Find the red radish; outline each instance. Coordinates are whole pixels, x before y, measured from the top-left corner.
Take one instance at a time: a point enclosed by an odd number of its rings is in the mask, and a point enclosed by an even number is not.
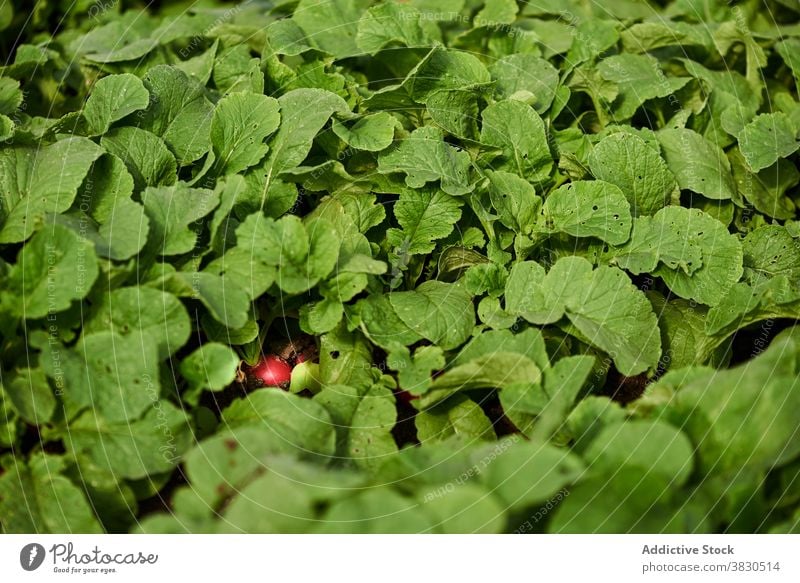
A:
[[[404,390],[400,390],[395,393],[398,399],[405,403],[409,403],[414,400],[418,399],[419,397],[418,395],[414,395],[408,391]]]
[[[270,387],[287,388],[290,382],[292,369],[290,365],[283,359],[275,355],[266,355],[254,366],[247,371],[247,375],[252,382],[258,386],[265,387]]]

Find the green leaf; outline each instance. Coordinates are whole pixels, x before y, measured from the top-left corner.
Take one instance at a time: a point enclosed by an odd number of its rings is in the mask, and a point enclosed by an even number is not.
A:
[[[712,306],[719,302],[727,289],[741,277],[743,271],[742,264],[742,247],[738,239],[729,233],[723,224],[698,209],[688,209],[677,207],[670,207],[661,211],[669,229],[678,231],[676,237],[684,239],[689,247],[694,244],[700,247],[702,254],[702,267],[690,273],[682,269],[672,269],[668,263],[660,265],[653,274],[662,278],[672,291],[681,297]]]
[[[545,218],[547,229],[553,232],[562,232],[577,237],[596,237],[611,244],[620,245],[629,239],[631,228],[630,206],[621,189],[613,184],[599,180],[593,181],[576,181],[560,187],[549,195],[545,201],[542,211]]]
[[[160,65],[149,70],[142,80],[150,93],[151,102],[147,110],[140,115],[138,126],[160,137],[176,157],[179,166],[184,166],[199,159],[211,149],[210,132],[214,107],[206,97],[204,87],[198,82],[180,70],[172,66]]]
[[[663,296],[651,291],[648,295],[659,318],[659,326],[661,330],[663,353],[662,362],[670,370],[708,362],[715,355],[715,351],[725,338],[711,337],[706,333],[714,319],[709,315],[709,311],[693,302],[678,298],[667,301]],[[724,300],[718,305],[724,309]],[[735,284],[733,290],[740,284]]]
[[[772,165],[780,159],[788,157],[800,148],[800,143],[796,138],[798,132],[795,128],[786,114],[778,112],[758,115],[744,127],[738,136],[740,149],[749,168],[753,172],[757,172]]]
[[[577,257],[559,259],[545,276],[542,269],[532,262],[519,263],[513,268],[507,283],[506,294],[516,301],[507,302],[507,311],[518,314],[535,325],[556,322],[565,314],[587,342],[609,353],[621,374],[632,376],[656,367],[661,353],[661,345],[656,316],[643,293],[636,288],[621,270],[611,267],[600,267],[594,270],[586,259]],[[525,290],[529,296],[523,299],[520,290]]]
[[[426,126],[416,130],[407,137],[397,143],[395,147],[382,153],[379,157],[378,171],[385,174],[399,172],[406,174],[405,182],[411,188],[423,188],[427,182],[440,181],[441,188],[445,193],[455,196],[466,194],[472,190],[469,180],[470,157],[468,153],[447,144],[443,139],[442,133],[434,127]]]
[[[95,28],[85,35],[78,38],[78,49],[84,58],[93,62],[103,64],[118,63],[140,59],[156,48],[158,44],[156,39],[147,37],[141,27],[131,26],[125,22],[113,21],[102,26]]]
[[[122,160],[133,177],[136,189],[140,191],[149,186],[170,186],[176,182],[177,164],[175,157],[161,138],[150,132],[136,127],[120,127],[112,130],[101,138],[101,145],[110,153],[114,154]]]
[[[313,139],[334,113],[344,113],[350,110],[342,98],[326,90],[305,88],[288,91],[278,99],[280,107],[280,126],[277,132],[268,143],[270,150],[264,162],[250,172],[263,178],[263,185],[259,189],[262,204],[267,200],[270,189],[279,174],[297,167],[307,156],[311,148]]]
[[[478,404],[466,397],[451,399],[435,408],[431,408],[418,412],[414,419],[417,430],[417,436],[421,443],[440,441],[454,435],[462,436],[471,439],[495,439],[495,434],[491,423]]]
[[[499,24],[509,24],[514,22],[519,8],[514,0],[498,0],[494,2],[486,2],[481,10],[475,17],[473,22],[474,26],[496,26]]]
[[[419,502],[403,497],[386,486],[374,488],[336,502],[329,508],[316,532],[323,533],[358,534],[377,534],[381,533],[404,534],[418,534],[427,532],[432,529],[432,523],[419,507]]]
[[[98,224],[95,250],[99,256],[120,261],[129,259],[140,252],[146,244],[150,228],[150,222],[142,205],[130,199],[133,192],[133,179],[121,160],[114,155],[108,154],[96,161],[78,193],[77,201],[79,210],[86,213]],[[78,231],[87,231],[85,218],[81,217],[78,223]]]
[[[17,263],[9,273],[6,293],[15,294],[16,300],[12,306],[15,314],[28,319],[36,319],[67,310],[74,301],[83,299],[87,295],[98,276],[97,259],[92,245],[68,228],[58,225],[51,225],[38,232],[20,252],[17,258]]]
[[[691,231],[693,223],[698,221],[700,211],[691,212],[687,209],[670,206],[659,211],[652,217],[640,217],[634,220],[630,241],[621,248],[612,250],[613,261],[620,267],[636,275],[653,272],[661,262],[670,270],[691,276],[703,266],[704,236]],[[713,258],[713,248],[707,248],[708,257]]]
[[[50,387],[47,378],[42,370],[25,368],[17,371],[1,390],[5,392],[12,406],[25,421],[33,425],[43,425],[51,420],[56,407],[56,400]]]
[[[505,510],[499,502],[484,489],[472,484],[464,484],[441,492],[437,490],[435,495],[425,494],[422,499],[425,504],[424,509],[429,514],[438,531],[448,534],[489,534],[501,532],[506,519]]]
[[[687,436],[664,422],[656,421],[635,420],[617,424],[610,424],[603,427],[583,453],[583,457],[592,470],[606,475],[611,474],[625,467],[636,467],[644,473],[658,476],[666,482],[679,486],[686,482],[693,470],[693,447]]]
[[[14,123],[11,119],[4,115],[0,113],[0,142],[5,141],[9,139],[14,135],[15,127]]]
[[[176,272],[165,284],[165,290],[169,291],[178,296],[198,300],[207,308],[210,315],[218,322],[227,328],[236,329],[244,327],[248,321],[248,314],[251,308],[250,299],[246,291],[234,283],[230,278],[204,272]]]
[[[576,399],[592,373],[596,363],[595,358],[589,355],[574,355],[561,358],[550,368],[543,369],[544,381],[541,385],[527,382],[521,382],[506,386],[500,394],[500,400],[506,415],[518,429],[535,441],[540,438],[549,439],[560,430],[574,407]]]
[[[250,93],[233,93],[226,96],[217,103],[213,116],[210,133],[215,159],[215,164],[218,174],[235,174],[257,164],[264,156],[268,149],[264,141],[270,135],[277,130],[280,124],[279,104],[277,100],[271,97]]]
[[[416,69],[409,75],[408,91],[415,101],[425,103],[432,94],[442,90],[475,89],[488,85],[491,81],[489,73],[480,60],[475,56],[463,51],[447,49],[440,46],[435,46],[426,57],[418,64]]]
[[[222,422],[228,427],[235,429],[251,426],[257,427],[269,435],[269,440],[286,443],[281,449],[294,449],[327,457],[334,455],[335,441],[335,424],[324,407],[314,400],[305,399],[280,390],[265,389],[256,391],[244,398],[235,401],[223,411]]]
[[[798,446],[795,439],[796,423],[792,416],[800,402],[800,387],[796,358],[798,343],[796,334],[775,338],[767,351],[746,363],[728,370],[714,371],[687,381],[676,394],[669,407],[677,416],[676,421],[691,438],[697,449],[701,472],[706,473],[738,472],[749,466],[765,471],[798,455]]]
[[[264,93],[264,76],[260,66],[259,59],[253,58],[249,47],[243,44],[236,44],[221,50],[214,63],[213,76],[214,85],[225,94],[243,92],[260,94]]]
[[[194,351],[181,362],[180,367],[181,376],[189,382],[189,389],[184,395],[184,401],[197,399],[202,391],[206,389],[212,391],[220,391],[234,382],[240,363],[240,358],[229,346],[219,343],[211,342],[203,345]]]
[[[160,389],[160,377],[158,369],[157,347],[147,335],[140,333],[132,333],[124,337],[109,331],[87,334],[70,350],[48,344],[41,356],[42,368],[63,392],[62,398],[72,412],[90,407],[96,414],[111,423],[123,423],[136,419],[158,400]]]
[[[392,293],[389,297],[389,302],[397,315],[403,323],[416,333],[446,350],[454,348],[465,342],[471,333],[475,322],[474,308],[472,304],[472,299],[467,292],[457,285],[430,280],[423,283],[412,291]]]
[[[538,383],[541,377],[541,372],[538,366],[529,358],[521,354],[513,352],[496,351],[490,354],[483,355],[449,369],[434,380],[430,387],[430,391],[422,396],[419,402],[419,408],[426,409],[438,404],[458,391],[488,388],[501,388],[519,382]]]
[[[427,99],[427,110],[434,122],[446,132],[466,140],[477,140],[478,132],[478,104],[476,92],[469,90],[442,90],[432,93]]]
[[[445,367],[445,360],[443,350],[436,346],[420,346],[414,352],[413,357],[405,346],[394,347],[387,357],[387,366],[391,369],[397,371],[399,387],[414,394],[422,394],[429,388],[432,381],[432,373]]]
[[[670,95],[685,85],[689,79],[688,77],[669,77],[664,74],[657,59],[650,55],[621,54],[605,58],[599,64],[597,69],[604,79],[616,83],[619,88],[619,95],[613,104],[615,118],[619,121],[631,118],[639,107],[649,100]]]
[[[495,495],[499,497],[509,511],[528,509],[547,501],[578,480],[584,471],[584,466],[578,458],[567,451],[545,443],[522,442],[510,438],[494,446],[498,452],[482,475],[482,479]]]
[[[786,228],[778,225],[766,225],[749,232],[742,242],[744,273],[745,279],[755,284],[774,277],[784,276],[791,282],[800,282],[800,239],[792,236]]]
[[[88,139],[75,137],[62,140],[40,148],[16,146],[3,148],[0,152],[0,190],[4,194],[0,199],[0,243],[12,243],[24,241],[40,226],[44,224],[46,213],[64,213],[72,204],[79,186],[86,176],[93,162],[103,154],[103,150]]]
[[[388,229],[386,238],[391,244],[400,249],[399,253],[418,254],[430,253],[435,248],[437,240],[445,238],[453,231],[454,225],[461,217],[462,201],[437,189],[424,189],[402,193],[393,208],[395,216],[402,229]]]
[[[549,109],[554,98],[559,82],[558,71],[547,61],[532,54],[524,53],[519,53],[504,57],[491,65],[490,70],[492,79],[495,83],[495,91],[500,99],[513,99],[519,101],[530,102],[538,113],[542,114]]]
[[[507,227],[521,234],[527,234],[531,232],[534,226],[536,217],[541,207],[541,200],[535,193],[534,187],[527,181],[514,174],[499,171],[487,173],[490,185],[489,194],[492,205],[499,215],[500,221]]]
[[[614,184],[620,188],[630,204],[633,216],[652,215],[666,205],[676,186],[675,180],[665,161],[661,158],[658,151],[653,149],[642,139],[637,136],[620,132],[606,137],[595,146],[589,157],[589,165],[593,175],[598,179]]]
[[[316,522],[319,508],[341,498],[340,492],[359,486],[361,481],[351,473],[334,470],[329,471],[323,481],[315,477],[314,468],[307,463],[283,457],[272,456],[268,461],[269,467],[253,474],[251,479],[243,481],[243,486],[235,492],[236,496],[225,506],[217,531],[223,533],[301,533],[307,531],[311,522]]]
[[[545,277],[545,269],[539,264],[533,261],[523,261],[515,264],[510,271],[505,290],[506,312],[529,319],[534,319],[543,323],[552,323],[558,321],[564,314],[563,305],[559,302],[550,298],[548,291],[543,288],[543,284]]]
[[[528,328],[518,333],[513,333],[509,330],[493,331],[486,331],[476,336],[465,346],[456,355],[451,364],[457,366],[468,363],[474,359],[500,352],[516,353],[525,356],[536,364],[542,370],[549,368],[550,362],[545,344],[545,340],[540,330],[535,328]]]
[[[19,108],[22,103],[24,98],[21,90],[19,81],[6,77],[0,77],[0,114],[8,115],[12,114]]]
[[[304,32],[293,19],[285,18],[274,21],[268,25],[266,32],[269,44],[273,51],[277,54],[295,56],[313,49],[307,40]]]
[[[395,129],[398,125],[397,120],[390,114],[386,112],[379,112],[358,119],[352,126],[348,127],[339,121],[334,120],[332,127],[333,132],[344,142],[355,149],[376,152],[383,150],[390,146],[393,142]]]
[[[611,474],[592,476],[568,490],[568,494],[555,511],[548,526],[548,533],[679,533],[691,531],[692,525],[683,525],[674,516],[685,501],[670,501],[670,484],[661,480],[653,474],[645,474],[636,468],[628,468]]]
[[[356,43],[358,31],[358,22],[369,3],[365,0],[301,0],[294,12],[293,20],[304,32],[309,43],[316,48],[332,55],[337,58],[343,58],[360,54],[361,50]]]
[[[399,44],[411,47],[419,47],[430,46],[434,40],[432,27],[426,26],[427,22],[421,19],[421,14],[418,10],[411,6],[399,3],[386,3],[373,6],[362,15],[358,23],[357,35],[355,40],[359,50],[366,53],[374,54],[388,46]]]
[[[341,326],[323,335],[320,342],[320,377],[323,385],[346,385],[361,389],[372,386],[373,380],[373,365],[371,347],[364,337],[359,332],[349,332]]]
[[[714,200],[726,200],[735,197],[736,188],[731,175],[730,163],[720,148],[691,129],[661,129],[657,135],[664,157],[680,188],[692,191]]]
[[[304,306],[301,312],[301,326],[304,331],[317,335],[327,332],[335,328],[341,320],[343,315],[343,306],[341,301],[326,298],[321,301],[316,303],[311,306],[308,305]]]
[[[173,186],[161,187],[147,187],[140,196],[150,223],[150,233],[149,246],[158,254],[163,256],[178,255],[191,252],[197,244],[197,222],[211,213],[219,203],[219,193],[208,189],[199,189],[187,187],[183,182]]]
[[[397,446],[390,432],[396,421],[397,414],[394,397],[389,389],[375,385],[363,391],[346,385],[326,385],[312,400],[324,407],[328,412],[336,432],[336,456],[353,461],[357,466],[368,469],[373,469],[381,466],[387,457],[397,452]]]
[[[295,454],[302,454],[302,441],[288,441],[277,432],[293,430],[280,424],[279,419],[274,430],[266,423],[249,423],[235,429],[225,429],[202,441],[185,456],[186,473],[191,483],[194,495],[199,498],[204,512],[217,508],[238,496],[250,482],[274,468],[279,472],[284,471],[288,474],[285,462],[279,466],[280,454],[292,454],[295,460]],[[296,477],[306,484],[321,484],[324,491],[326,485],[344,487],[357,484],[352,480],[337,481],[332,473],[325,472],[326,478],[303,476]],[[295,402],[301,398],[287,394],[283,401]],[[323,442],[327,448],[332,440],[326,438]]]
[[[620,34],[614,21],[592,18],[581,21],[577,24],[571,46],[566,58],[568,63],[576,65],[596,58],[601,55],[608,49],[617,44],[620,38]],[[634,50],[638,50],[641,45],[637,44]]]
[[[361,324],[370,341],[386,349],[395,349],[397,345],[408,346],[422,339],[420,335],[410,328],[396,313],[391,303],[388,295],[380,294],[372,294],[357,303],[357,310],[361,320]]]
[[[507,100],[497,102],[484,109],[481,115],[483,123],[480,138],[481,143],[501,149],[506,165],[496,168],[514,172],[529,181],[535,182],[545,177],[551,169],[552,159],[543,121],[533,108],[519,101]]]
[[[80,210],[87,213],[98,225],[98,239],[95,243],[97,255],[119,261],[129,259],[139,253],[145,246],[149,232],[149,221],[142,205],[131,200],[134,186],[133,179],[121,160],[115,156],[107,154],[96,161],[77,196]]]
[[[101,135],[107,132],[111,124],[135,112],[146,108],[150,101],[150,95],[140,79],[133,75],[127,73],[116,75],[110,75],[97,81],[83,109],[83,116],[87,122],[91,135]]]
[[[782,219],[789,219],[794,216],[796,207],[792,199],[787,195],[789,190],[800,181],[800,172],[790,160],[782,159],[775,164],[755,174],[750,171],[742,155],[738,150],[735,149],[728,153],[737,187],[738,193],[760,212],[771,217]]]
[[[0,512],[3,516],[3,532],[8,534],[41,533],[65,533],[96,534],[104,532],[83,492],[63,474],[65,461],[62,457],[36,453],[26,462],[8,457],[0,458],[4,471],[0,478]]]
[[[306,226],[298,217],[288,215],[276,221],[252,214],[237,230],[238,244],[250,253],[251,261],[255,260],[278,268],[275,282],[284,291],[290,294],[297,294],[307,291],[317,284],[335,268],[338,256],[339,242],[334,231],[326,220],[318,219]]]
[[[118,288],[99,297],[92,313],[85,323],[84,334],[96,332],[111,332],[123,336],[143,334],[157,349],[159,359],[165,359],[177,352],[188,341],[191,330],[191,324],[188,313],[182,303],[173,295],[150,287],[141,286]]]
[[[152,475],[172,471],[193,441],[186,414],[167,401],[154,400],[151,407],[141,419],[125,423],[110,423],[92,412],[86,412],[71,423],[65,442],[69,451],[77,458],[79,465],[86,459],[118,478],[139,479]]]

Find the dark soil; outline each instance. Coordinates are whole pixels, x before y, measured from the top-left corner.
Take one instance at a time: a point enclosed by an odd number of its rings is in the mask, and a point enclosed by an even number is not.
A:
[[[649,382],[646,373],[630,377],[623,375],[612,366],[608,372],[606,384],[600,394],[607,396],[623,405],[636,400],[643,394],[645,389]]]
[[[168,482],[154,495],[138,502],[139,510],[138,516],[142,517],[152,513],[158,513],[162,512],[171,513],[172,509],[171,504],[172,495],[177,488],[188,483],[181,466],[178,466],[172,473]]]
[[[519,430],[509,418],[505,416],[497,391],[491,391],[482,398],[477,401],[480,406],[491,422],[495,432],[498,438],[508,435],[520,433]]]
[[[417,434],[415,423],[415,417],[417,410],[408,399],[402,398],[399,391],[395,391],[397,414],[397,421],[391,432],[399,448],[411,445],[416,445],[420,444]]]

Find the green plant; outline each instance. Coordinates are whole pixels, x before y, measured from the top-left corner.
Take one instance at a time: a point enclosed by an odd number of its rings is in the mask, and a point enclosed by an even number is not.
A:
[[[518,530],[552,532],[778,532],[798,530],[800,366],[800,244],[798,155],[800,48],[796,2],[708,0],[701,20],[690,2],[583,2],[302,0],[298,3],[250,1],[239,4],[172,2],[150,12],[132,2],[40,2],[30,19],[19,3],[4,3],[0,10],[0,229],[0,520],[3,532],[498,532]],[[248,388],[241,375],[264,357],[296,366],[289,391]]]

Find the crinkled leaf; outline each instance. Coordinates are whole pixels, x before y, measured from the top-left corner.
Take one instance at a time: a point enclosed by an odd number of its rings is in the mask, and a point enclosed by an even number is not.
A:
[[[150,101],[150,95],[140,79],[132,74],[110,75],[97,81],[83,109],[83,114],[92,135],[100,135],[106,133],[112,123],[123,118],[136,111],[145,109]]]
[[[148,186],[169,186],[176,182],[177,163],[175,157],[161,138],[150,132],[136,127],[120,127],[112,130],[104,135],[101,139],[101,145],[109,152],[120,158],[124,163],[133,177],[137,191],[142,190]]]
[[[400,249],[399,253],[418,254],[432,252],[438,240],[446,237],[452,232],[454,224],[461,218],[461,201],[439,190],[431,189],[404,192],[394,205],[394,214],[402,229],[388,229],[387,238],[391,244]]]
[[[680,129],[663,129],[657,134],[663,155],[680,188],[690,190],[713,200],[726,200],[735,196],[735,188],[729,162],[720,148],[692,130],[682,128]]]
[[[148,187],[140,196],[150,223],[150,236],[149,245],[157,253],[164,256],[177,255],[190,252],[197,244],[197,221],[211,213],[219,203],[219,193],[211,190],[191,188],[182,183],[173,186],[163,187]]]
[[[674,177],[657,150],[652,149],[642,138],[624,133],[616,133],[603,139],[593,149],[589,158],[590,169],[596,178],[614,184],[620,188],[630,204],[633,216],[652,215],[666,205],[676,185]]]
[[[84,457],[90,459],[92,463],[118,477],[132,479],[140,479],[152,474],[160,474],[173,469],[191,444],[192,438],[186,414],[169,402],[155,399],[152,403],[152,408],[140,419],[126,423],[110,423],[92,412],[86,412],[71,423],[66,445],[81,465]]]
[[[279,105],[277,100],[268,96],[242,92],[229,94],[218,102],[215,108],[211,124],[210,136],[215,156],[215,164],[219,174],[235,174],[257,164],[264,156],[268,149],[264,140],[277,129],[280,123]]]
[[[549,195],[545,201],[542,211],[545,218],[547,229],[553,232],[562,232],[577,237],[596,237],[611,244],[618,245],[627,241],[630,235],[631,227],[630,206],[621,189],[613,184],[599,180],[592,181],[576,181],[560,187]]]
[[[444,192],[456,196],[468,193],[471,189],[468,175],[470,164],[469,154],[446,143],[440,131],[433,127],[423,127],[416,130],[403,140],[399,141],[395,147],[382,153],[379,158],[379,171],[383,173],[399,172],[406,174],[405,183],[412,188],[422,188],[427,182],[439,181]]]
[[[480,140],[483,144],[501,149],[506,162],[502,169],[507,169],[530,181],[535,181],[548,173],[552,165],[552,159],[543,121],[533,108],[519,101],[508,100],[496,102],[484,109],[481,115],[482,121]]]
[[[491,65],[490,70],[492,78],[495,82],[495,90],[500,98],[508,98],[524,101],[532,100],[533,107],[541,114],[549,108],[554,98],[559,81],[558,72],[550,63],[543,59],[534,55],[526,53],[519,53],[504,57]]]
[[[9,274],[5,293],[13,294],[17,300],[12,304],[15,313],[22,317],[30,319],[42,318],[68,309],[74,301],[83,299],[89,292],[98,275],[97,259],[92,244],[70,229],[56,224],[44,227],[20,251],[16,264]]]
[[[660,265],[654,273],[662,278],[672,291],[681,297],[694,300],[712,307],[719,301],[729,286],[738,281],[743,272],[742,263],[742,246],[738,239],[729,233],[722,223],[697,209],[687,209],[680,207],[669,207],[663,210],[663,224],[667,229],[679,231],[677,237],[682,237],[689,242],[687,246],[694,244],[700,247],[702,255],[702,267],[692,272],[682,269],[671,268],[669,263]]]
[[[474,309],[470,295],[459,286],[431,280],[425,282],[412,291],[390,293],[389,301],[397,316],[414,332],[445,349],[451,349],[463,343],[471,333],[475,322]]]
[[[184,345],[190,336],[191,326],[188,313],[182,303],[173,295],[158,289],[141,286],[139,287],[123,287],[102,295],[91,316],[85,323],[84,332],[88,334],[95,332],[111,331],[123,336],[144,333],[157,348],[160,359],[168,358]]]
[[[392,144],[395,130],[398,124],[397,120],[390,114],[386,112],[378,112],[378,113],[366,116],[358,120],[349,127],[342,122],[334,121],[332,127],[334,133],[347,144],[355,149],[377,152],[385,149]]]
[[[63,399],[72,412],[89,407],[100,417],[112,423],[122,423],[136,419],[157,401],[160,389],[157,347],[147,335],[137,332],[124,336],[108,331],[87,334],[71,350],[48,345],[42,354],[42,367],[63,394]]]
[[[798,130],[794,127],[789,118],[782,112],[758,115],[744,127],[738,136],[740,149],[751,171],[757,172],[770,166],[782,158],[786,158],[795,152],[800,145],[797,139]]]
[[[143,80],[151,95],[151,103],[138,122],[139,127],[148,130],[162,139],[174,154],[180,167],[186,165],[200,158],[210,150],[210,130],[214,107],[206,97],[202,85],[179,69],[165,65],[154,67],[148,71]]]
[[[4,194],[0,199],[0,243],[21,242],[28,238],[38,226],[43,225],[46,213],[58,213],[66,211],[73,203],[79,186],[86,176],[93,162],[102,155],[103,150],[88,139],[75,137],[62,140],[40,148],[18,146],[3,148],[0,152],[0,190]]]

